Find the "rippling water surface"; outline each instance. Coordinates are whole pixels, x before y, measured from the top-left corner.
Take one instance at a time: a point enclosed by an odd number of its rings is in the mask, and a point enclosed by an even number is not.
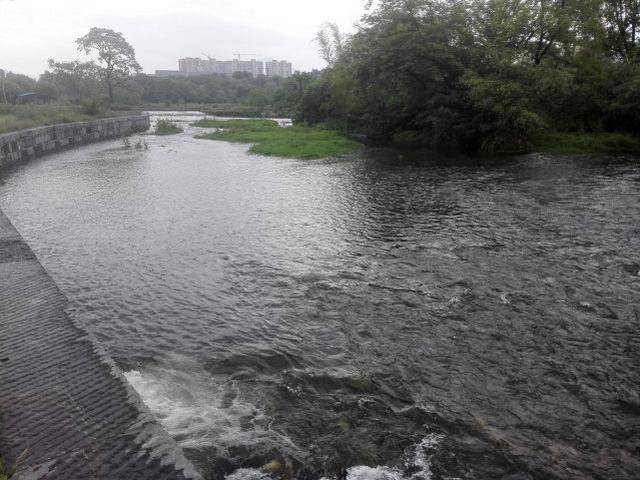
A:
[[[374,151],[341,160],[301,161],[251,156],[244,145],[192,139],[196,129],[188,128],[185,135],[147,138],[149,150],[124,149],[120,141],[103,143],[31,162],[9,172],[0,181],[0,204],[71,302],[72,313],[123,367],[130,382],[202,471],[216,478],[258,479],[270,471],[285,477],[371,479],[637,479],[640,473],[640,161],[627,159],[530,156],[477,163],[442,158]]]

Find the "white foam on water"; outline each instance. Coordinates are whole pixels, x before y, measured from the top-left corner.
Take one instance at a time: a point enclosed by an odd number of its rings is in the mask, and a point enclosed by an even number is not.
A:
[[[172,437],[184,448],[215,447],[219,449],[229,446],[243,445],[248,446],[255,445],[265,442],[282,445],[292,445],[291,440],[269,429],[270,418],[265,415],[254,405],[243,399],[237,383],[223,376],[214,376],[208,373],[195,361],[180,357],[172,357],[170,362],[164,362],[160,365],[150,365],[142,369],[125,372],[125,377],[141,397],[143,401]]]
[[[207,372],[195,361],[181,357],[172,357],[170,362],[149,365],[143,369],[127,371],[124,375],[151,411],[182,448],[215,447],[220,450],[226,447],[239,445],[248,446],[267,443],[295,451],[300,449],[288,438],[269,429],[271,420],[254,405],[244,400],[236,382],[221,376],[214,376]],[[347,469],[347,480],[431,480],[431,457],[444,436],[433,432],[405,453],[406,467],[415,472],[406,476],[402,469],[393,467],[356,465]],[[244,468],[235,471],[227,476],[227,480],[264,480],[271,477],[258,469]]]
[[[369,467],[361,465],[352,467],[347,470],[347,480],[431,480],[432,476],[431,467],[431,455],[445,436],[433,433],[424,438],[422,441],[413,447],[412,455],[407,459],[406,466],[418,469],[412,474],[407,476],[399,469],[386,466]]]
[[[239,469],[226,476],[225,479],[230,480],[264,480],[272,478],[267,474],[264,473],[259,470],[251,468],[242,468],[244,469]]]
[[[444,439],[444,435],[436,434],[430,434],[419,443],[413,446],[407,457],[405,467],[413,467],[414,473],[410,475],[405,475],[401,469],[385,466],[379,466],[373,467],[362,465],[353,466],[347,469],[347,480],[432,480],[431,463],[431,458],[439,443]],[[226,476],[226,480],[264,480],[273,478],[258,469],[247,468],[237,470]],[[324,476],[321,480],[334,480]]]
[[[402,473],[396,469],[384,466],[370,467],[361,465],[349,468],[347,472],[347,480],[399,480],[403,478]]]

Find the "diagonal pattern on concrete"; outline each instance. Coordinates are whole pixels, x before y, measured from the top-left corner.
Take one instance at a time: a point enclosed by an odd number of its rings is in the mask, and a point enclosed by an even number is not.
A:
[[[24,452],[16,478],[21,479],[119,479],[186,479],[199,477],[173,441],[155,421],[115,366],[65,312],[67,301],[40,264],[31,250],[4,214],[0,210],[0,408],[3,418],[0,428],[0,451],[10,465]]]

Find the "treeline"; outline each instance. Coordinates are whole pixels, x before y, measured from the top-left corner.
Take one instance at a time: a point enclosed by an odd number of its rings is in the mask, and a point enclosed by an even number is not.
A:
[[[297,73],[289,78],[259,76],[255,79],[251,74],[238,72],[232,77],[213,75],[189,77],[168,77],[164,78],[141,74],[132,76],[114,88],[113,107],[130,107],[150,104],[172,106],[187,104],[233,104],[252,107],[254,111],[268,111],[278,114],[292,114],[300,103],[304,91],[320,73]],[[49,69],[36,80],[27,76],[8,72],[4,81],[4,93],[7,103],[15,103],[19,101],[19,95],[26,93],[35,93],[40,102],[54,101],[80,104],[101,101],[106,105],[108,101],[102,80],[92,72],[86,72],[86,66],[78,62],[57,63],[52,62]],[[0,102],[4,99],[0,90]]]
[[[640,0],[379,0],[373,8],[371,3],[355,34],[345,39],[334,26],[321,32],[317,39],[329,67],[320,78],[307,88],[297,108],[297,117],[310,123],[325,122],[350,131],[360,132],[378,141],[421,144],[434,147],[493,152],[527,151],[544,132],[640,132],[640,54],[638,42],[640,34]]]
[[[291,114],[300,103],[304,92],[314,79],[319,77],[319,73],[296,73],[291,77],[287,78],[259,76],[254,78],[250,73],[237,72],[231,77],[216,75],[212,75],[188,77],[171,77],[161,78],[143,75],[135,79],[142,89],[142,101],[146,103],[163,104],[178,104],[183,103],[206,104],[238,104],[272,111],[279,114]]]

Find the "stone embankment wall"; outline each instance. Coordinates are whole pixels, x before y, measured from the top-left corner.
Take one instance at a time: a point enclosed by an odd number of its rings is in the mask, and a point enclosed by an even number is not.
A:
[[[147,115],[118,117],[82,122],[39,127],[0,135],[0,169],[42,155],[98,141],[115,138],[132,133],[147,131],[150,126],[150,121]]]

